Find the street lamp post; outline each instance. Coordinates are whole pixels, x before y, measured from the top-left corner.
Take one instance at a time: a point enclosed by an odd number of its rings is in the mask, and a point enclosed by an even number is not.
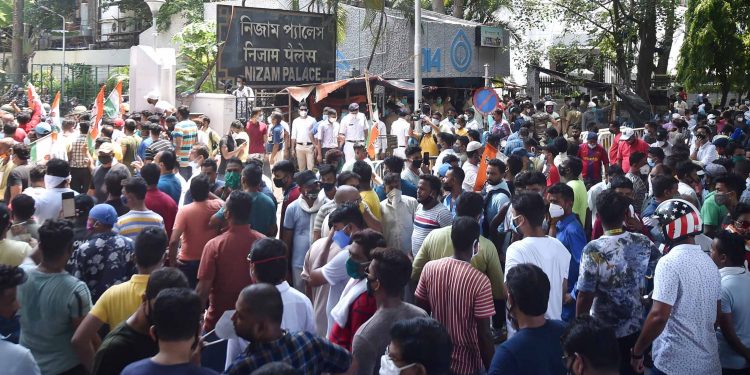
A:
[[[39,5],[40,8],[54,15],[59,16],[62,20],[62,27],[60,31],[62,35],[62,57],[61,80],[61,102],[65,102],[65,96],[66,56],[66,22],[64,16],[53,11],[49,8],[43,5]]]
[[[421,2],[418,0],[415,3],[414,13],[415,18],[414,41],[414,82],[415,86],[414,99],[414,110],[421,109],[422,93],[422,76],[421,67],[422,61],[421,32]]]
[[[145,1],[149,8],[152,14],[152,24],[154,29],[153,31],[154,43],[153,48],[156,53],[157,41],[157,27],[156,18],[159,11],[161,7],[165,4],[166,0],[145,0]]]

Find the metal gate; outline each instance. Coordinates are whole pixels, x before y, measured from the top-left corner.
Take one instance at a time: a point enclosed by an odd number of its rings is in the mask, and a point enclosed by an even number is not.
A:
[[[83,105],[88,107],[93,103],[101,85],[105,83],[110,76],[121,71],[122,65],[100,65],[68,64],[63,68],[63,64],[32,64],[29,76],[31,82],[35,87],[43,103],[51,103],[55,95],[62,88],[61,81],[65,77],[65,91],[62,95],[61,102],[61,109],[63,113],[77,105]]]

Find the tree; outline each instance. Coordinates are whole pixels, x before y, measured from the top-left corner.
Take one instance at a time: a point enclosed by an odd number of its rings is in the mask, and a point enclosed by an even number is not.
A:
[[[24,72],[23,63],[23,44],[24,20],[23,16],[24,10],[24,0],[14,0],[12,20],[13,18],[13,32],[11,58],[11,72],[17,76],[13,77],[16,82],[20,82],[20,75]]]
[[[686,31],[685,38],[679,57],[677,78],[690,90],[700,90],[717,84],[722,94],[721,103],[722,107],[726,102],[729,91],[736,87],[742,89],[746,77],[748,62],[748,44],[742,43],[747,41],[747,22],[742,29],[743,20],[738,18],[743,0],[730,1],[726,0],[704,0],[690,3],[686,16]],[[741,32],[746,33],[744,41]]]
[[[183,67],[176,72],[177,84],[177,93],[190,94],[202,91],[207,92],[216,92],[215,64],[219,46],[215,32],[216,28],[215,22],[198,22],[189,24],[179,33],[173,37],[173,41],[179,45],[178,57]]]

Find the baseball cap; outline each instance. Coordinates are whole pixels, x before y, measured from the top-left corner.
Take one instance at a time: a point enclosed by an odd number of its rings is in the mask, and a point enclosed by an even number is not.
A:
[[[635,133],[633,129],[631,128],[625,128],[622,132],[620,138],[621,141],[626,141],[633,137]]]
[[[87,112],[87,108],[86,107],[82,105],[75,106],[71,113],[72,114],[76,115],[77,114],[81,114]]]
[[[106,204],[98,204],[93,207],[89,212],[89,218],[93,219],[98,222],[104,225],[109,226],[114,226],[118,219],[117,213],[112,205]]]
[[[306,170],[299,172],[295,177],[296,181],[299,186],[305,186],[317,183],[319,181],[316,176],[312,171],[308,170]]]
[[[467,148],[467,152],[470,152],[475,151],[482,148],[482,144],[479,142],[476,141],[472,141],[468,143]]]
[[[587,140],[596,140],[598,137],[598,133],[593,131],[589,131],[587,135]]]
[[[439,167],[438,172],[439,177],[445,177],[445,174],[446,176],[448,170],[452,167],[451,164],[447,163],[444,163]]]
[[[102,143],[97,151],[103,153],[107,153],[107,154],[115,152],[114,151],[114,149],[112,143],[108,142],[104,142],[106,143]]]
[[[49,134],[51,131],[51,127],[48,123],[44,122],[40,122],[34,129],[37,135],[39,135],[43,136]]]
[[[707,117],[708,120],[715,120],[716,118],[715,114],[708,114]]]
[[[351,111],[359,110],[359,106],[358,103],[351,103],[348,108],[350,112]]]
[[[724,176],[728,173],[725,167],[719,164],[711,163],[710,163],[706,165],[704,169],[706,174],[710,177],[715,178]]]
[[[125,121],[124,120],[120,118],[115,118],[113,122],[116,127],[120,127],[124,126]]]

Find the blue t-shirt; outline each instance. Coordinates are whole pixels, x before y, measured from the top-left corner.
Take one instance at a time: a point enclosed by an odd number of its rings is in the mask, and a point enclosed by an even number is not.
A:
[[[174,174],[170,173],[161,175],[158,182],[157,188],[171,197],[178,205],[181,195],[182,187],[180,182]]]
[[[526,328],[519,331],[497,349],[493,357],[488,373],[489,375],[516,374],[563,375],[567,373],[562,362],[563,352],[560,339],[564,332],[566,326],[562,321],[548,320],[543,326],[536,328]]]
[[[153,139],[149,137],[142,141],[137,151],[138,156],[142,159],[145,159],[145,152],[148,147],[149,146],[153,143]]]
[[[273,144],[279,144],[283,143],[283,135],[284,129],[282,125],[278,124],[272,128],[272,140]]]
[[[207,375],[217,375],[218,373],[211,369],[199,367],[193,364],[189,363],[173,365],[162,365],[154,362],[149,358],[148,358],[132,363],[125,367],[121,373],[123,375]]]
[[[300,205],[301,197],[288,205],[284,218],[283,228],[293,231],[293,238],[291,262],[293,267],[302,268],[304,264],[304,259],[307,252],[311,245],[310,221],[312,215],[304,211]]]

